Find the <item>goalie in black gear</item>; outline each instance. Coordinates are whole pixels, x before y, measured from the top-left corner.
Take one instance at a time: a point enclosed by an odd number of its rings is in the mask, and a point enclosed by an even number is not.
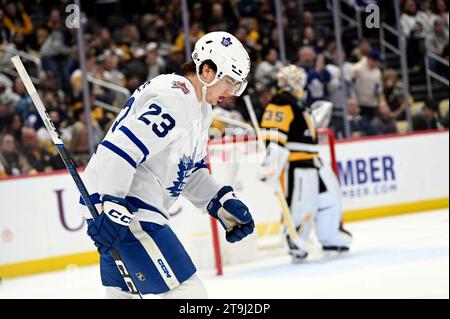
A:
[[[264,137],[268,145],[268,153],[263,165],[264,178],[278,181],[281,174],[282,183],[286,185],[285,192],[291,215],[299,236],[302,240],[307,240],[314,223],[316,224],[316,233],[324,251],[333,251],[342,252],[348,250],[351,242],[351,235],[340,226],[342,215],[341,197],[338,180],[329,166],[323,164],[318,153],[318,137],[315,119],[311,112],[301,101],[306,100],[304,90],[307,80],[307,74],[302,69],[292,64],[281,69],[277,75],[279,90],[265,109],[261,125]],[[307,252],[296,246],[290,239],[287,231],[284,231],[294,263],[307,257]],[[321,119],[330,113],[331,103],[324,103],[315,108],[315,114],[320,114]]]

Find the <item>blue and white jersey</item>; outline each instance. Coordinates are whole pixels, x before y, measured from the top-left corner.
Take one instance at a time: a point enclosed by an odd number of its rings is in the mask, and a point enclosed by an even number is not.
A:
[[[212,121],[212,105],[199,102],[196,96],[195,89],[187,78],[171,74],[161,75],[143,84],[133,93],[88,164],[83,179],[100,213],[100,198],[105,194],[125,198],[137,207],[136,220],[166,224],[169,217],[168,210],[181,194],[204,212],[206,206],[221,187],[212,179],[205,163],[206,151],[208,139],[208,129]],[[85,206],[80,205],[86,218],[92,218]]]

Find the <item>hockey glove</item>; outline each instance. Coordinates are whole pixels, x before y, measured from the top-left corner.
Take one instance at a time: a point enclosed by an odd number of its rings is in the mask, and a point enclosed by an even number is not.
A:
[[[236,196],[232,187],[230,186],[224,186],[219,191],[216,196],[212,199],[207,208],[209,214],[218,219],[226,231],[226,240],[231,243],[239,241],[253,232],[255,227],[255,224],[251,215],[246,205],[241,202]]]
[[[125,236],[127,232],[128,228],[134,217],[133,213],[137,212],[137,208],[130,204],[125,199],[108,195],[102,197],[103,211],[96,220],[88,219],[88,228],[87,233],[92,239],[95,245],[98,249],[99,253],[109,255],[114,246],[115,248]]]

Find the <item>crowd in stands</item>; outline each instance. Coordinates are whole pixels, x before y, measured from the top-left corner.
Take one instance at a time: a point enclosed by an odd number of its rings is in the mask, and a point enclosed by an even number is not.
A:
[[[125,88],[131,93],[142,83],[164,73],[180,72],[180,67],[185,61],[185,37],[189,38],[192,47],[198,38],[208,32],[220,30],[231,32],[244,44],[253,61],[248,90],[259,117],[276,90],[276,73],[283,65],[279,55],[279,39],[273,1],[245,0],[215,0],[189,1],[190,35],[183,33],[181,0],[137,0],[131,5],[125,1],[81,1],[82,7],[80,23],[83,29],[86,55],[86,66],[89,76]],[[37,87],[50,116],[78,165],[85,165],[90,157],[88,136],[82,96],[82,72],[78,61],[77,30],[66,26],[67,16],[66,7],[70,2],[63,0],[36,0],[22,1],[0,0],[0,177],[51,171],[64,168],[23,84],[10,63],[10,58],[19,51],[29,56],[24,61]],[[316,23],[314,13],[307,11],[300,13],[297,0],[284,0],[283,5],[283,24],[288,62],[303,68],[307,74],[307,105],[319,100],[330,100],[337,111],[347,108],[352,138],[364,136],[397,133],[398,122],[407,120],[402,83],[396,70],[383,67],[385,60],[380,50],[365,39],[345,46],[344,70],[345,88],[340,87],[340,72],[334,32],[332,28]],[[449,23],[447,2],[443,0],[404,0],[401,19],[404,35],[407,40],[410,67],[421,68],[426,49],[448,60]],[[99,143],[115,119],[116,113],[103,105],[121,108],[129,97],[98,84],[89,83],[95,144]],[[422,130],[448,127],[448,107],[446,115],[440,113],[439,101],[428,100],[413,118],[414,129]],[[229,97],[214,111],[240,121],[250,121],[242,98]],[[339,139],[344,137],[343,117],[336,116],[331,123]],[[346,105],[340,105],[339,92],[345,90]],[[224,128],[223,122],[215,121],[217,127]],[[435,65],[431,65],[440,74],[441,70]]]

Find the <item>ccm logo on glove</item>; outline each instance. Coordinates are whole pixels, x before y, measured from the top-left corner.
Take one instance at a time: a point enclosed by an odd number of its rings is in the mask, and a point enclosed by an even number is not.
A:
[[[105,202],[103,209],[110,219],[111,219],[115,222],[122,225],[127,226],[130,224],[133,219],[133,214],[131,214],[128,210],[124,210],[123,206],[121,206],[121,210],[120,211],[114,208],[114,206],[118,204],[116,204],[112,202],[107,202],[107,205]]]
[[[87,221],[88,225],[88,234],[93,240],[95,245],[100,253],[109,255],[113,247],[117,247],[117,246],[127,234],[129,226],[133,219],[133,214],[137,212],[137,208],[130,204],[125,199],[108,195],[102,197],[103,206],[103,212],[94,220],[90,219]]]

